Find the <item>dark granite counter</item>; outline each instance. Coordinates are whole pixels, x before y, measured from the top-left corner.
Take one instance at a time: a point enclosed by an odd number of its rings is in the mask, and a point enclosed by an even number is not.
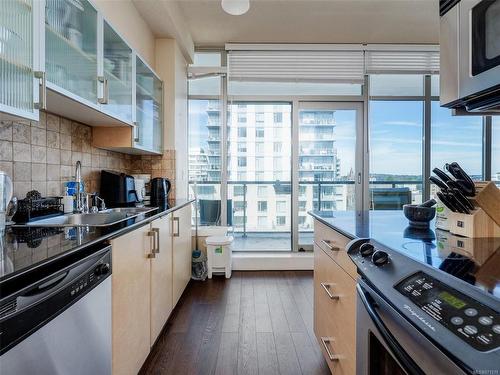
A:
[[[442,270],[479,287],[492,294],[500,297],[500,238],[468,238],[457,236],[434,227],[434,220],[430,224],[430,229],[416,229],[409,227],[408,222],[402,211],[312,211],[308,213],[334,230],[351,239],[358,238],[370,238],[378,243],[419,261],[429,266]]]
[[[190,204],[193,200],[170,200],[167,204],[152,211],[113,225],[104,227],[7,227],[4,234],[0,238],[0,282],[8,280],[31,269],[58,259],[104,241],[131,231],[167,214]]]

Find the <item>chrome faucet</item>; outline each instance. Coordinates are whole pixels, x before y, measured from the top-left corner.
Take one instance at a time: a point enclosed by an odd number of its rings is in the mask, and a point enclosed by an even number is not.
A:
[[[80,213],[84,212],[84,203],[82,197],[86,196],[80,192],[81,180],[81,162],[77,160],[76,165],[75,178],[77,186],[76,189],[76,196],[75,194],[76,205],[75,212]]]

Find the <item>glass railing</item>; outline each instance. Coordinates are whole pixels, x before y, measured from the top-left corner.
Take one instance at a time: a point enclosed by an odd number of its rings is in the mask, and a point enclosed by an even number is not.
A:
[[[228,225],[233,227],[235,232],[240,232],[244,234],[251,232],[289,232],[291,227],[291,181],[228,181]],[[331,180],[327,181],[299,181],[298,201],[299,221],[299,231],[313,231],[312,218],[306,213],[311,210],[328,211],[338,211],[355,210],[355,180]],[[412,203],[416,204],[422,202],[422,181],[393,181],[371,181],[369,193],[370,203],[370,209],[378,210],[389,209],[401,209],[404,204]],[[196,184],[198,192],[198,200],[203,202],[204,207],[198,209],[198,223],[202,225],[220,225],[220,182],[203,181]],[[194,198],[194,182],[190,181],[191,195]],[[211,206],[210,210],[206,209]]]

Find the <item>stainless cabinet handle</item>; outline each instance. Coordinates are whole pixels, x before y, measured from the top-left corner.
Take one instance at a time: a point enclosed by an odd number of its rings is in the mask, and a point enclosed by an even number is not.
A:
[[[39,102],[34,105],[36,110],[37,109],[46,110],[47,106],[47,99],[46,78],[46,73],[42,71],[35,71],[34,73],[34,77],[38,79],[39,79],[40,83],[39,84]]]
[[[157,251],[156,250],[156,238],[155,231],[153,230],[147,232],[147,236],[149,237],[153,237],[153,246],[150,253],[147,254],[147,258],[150,259],[155,258],[156,256]]]
[[[320,339],[326,352],[328,356],[331,361],[336,361],[340,359],[340,356],[336,355],[331,353],[328,347],[327,343],[329,343],[332,341],[334,341],[334,338],[330,337],[320,337]]]
[[[153,250],[154,253],[159,253],[160,251],[160,229],[158,228],[152,228],[152,232],[155,234],[156,242],[156,249]]]
[[[108,104],[109,100],[109,90],[108,79],[103,76],[98,76],[98,82],[102,83],[103,85],[103,96],[102,98],[98,98],[98,102],[101,104]]]
[[[134,142],[139,143],[140,141],[140,137],[138,125],[136,121],[134,121]]]
[[[322,240],[321,242],[331,251],[339,251],[340,249],[339,247],[332,245],[332,241],[328,240]]]
[[[336,284],[328,283],[320,283],[320,284],[327,294],[330,299],[335,300],[337,300],[341,297],[338,295],[333,295],[330,291],[330,287]]]
[[[173,217],[173,223],[177,222],[177,230],[173,232],[173,237],[179,237],[180,233],[180,226],[179,217]]]

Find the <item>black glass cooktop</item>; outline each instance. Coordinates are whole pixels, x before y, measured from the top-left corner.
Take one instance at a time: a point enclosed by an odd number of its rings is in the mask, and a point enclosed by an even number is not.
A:
[[[408,226],[408,222],[401,211],[373,211],[365,212],[313,211],[311,214],[333,228],[341,232],[348,237],[370,238],[401,253],[456,277],[500,299],[500,238],[467,238],[454,235],[448,232],[434,228],[434,222],[431,222],[430,229],[424,230],[414,229]]]

